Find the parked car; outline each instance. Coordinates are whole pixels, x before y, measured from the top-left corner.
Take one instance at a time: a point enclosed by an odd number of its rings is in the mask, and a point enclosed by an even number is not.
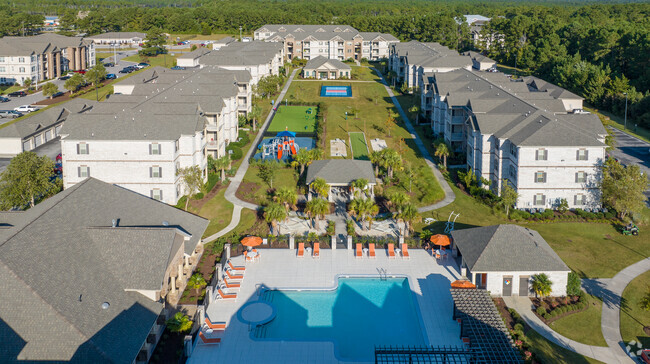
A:
[[[0,110],[0,117],[3,118],[16,118],[22,116],[23,114],[19,112],[12,110]]]
[[[22,97],[27,96],[27,93],[24,91],[16,91],[8,94],[9,97]]]
[[[115,74],[111,73],[110,73],[106,75],[106,79],[115,79],[118,77]]]
[[[22,105],[13,109],[13,110],[21,113],[28,112],[32,112],[37,110],[37,108],[29,105]]]
[[[141,63],[139,63],[138,66],[141,66],[139,67],[144,68],[150,66],[150,64],[143,62]]]
[[[104,67],[113,67],[116,65],[112,62],[106,62],[108,63],[104,63]]]
[[[176,44],[180,46],[184,45],[184,42],[179,42]]]
[[[60,97],[60,96],[64,95],[64,92],[60,91],[55,93],[52,96],[52,98]]]
[[[67,80],[71,78],[71,76],[66,75],[61,77],[60,76],[59,80]]]
[[[74,73],[78,73],[83,75],[88,71],[84,70],[75,70]]]
[[[175,66],[170,68],[173,70],[185,70],[185,67],[177,66]]]
[[[6,97],[2,96],[0,96],[0,102],[6,102],[10,101],[10,99]]]
[[[134,70],[131,68],[126,67],[124,68],[123,69],[118,72],[120,73],[132,73]]]

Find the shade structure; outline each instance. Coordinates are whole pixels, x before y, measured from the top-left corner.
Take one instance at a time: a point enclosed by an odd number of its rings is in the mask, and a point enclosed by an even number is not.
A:
[[[243,238],[241,241],[242,245],[251,247],[260,245],[262,242],[262,238],[254,236],[250,236]]]
[[[476,286],[468,280],[464,279],[460,279],[462,280],[457,280],[451,283],[451,288],[469,289],[476,288]]]
[[[443,246],[449,246],[450,244],[450,240],[448,236],[443,234],[436,234],[438,235],[433,235],[430,239],[430,240],[434,245]]]
[[[276,137],[295,137],[296,135],[296,133],[295,132],[287,131],[284,131],[277,133]]]

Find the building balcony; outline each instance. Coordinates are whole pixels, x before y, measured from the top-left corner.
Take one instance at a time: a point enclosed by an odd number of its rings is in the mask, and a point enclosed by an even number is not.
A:
[[[464,139],[464,133],[460,132],[456,132],[458,133],[451,133],[451,138],[450,136],[451,141],[463,141]]]
[[[462,124],[465,122],[466,118],[465,116],[452,116],[451,119],[451,124]]]

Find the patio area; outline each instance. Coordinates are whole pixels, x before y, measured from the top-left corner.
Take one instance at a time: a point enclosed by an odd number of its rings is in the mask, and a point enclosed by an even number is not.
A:
[[[453,259],[437,262],[427,251],[420,249],[410,249],[411,259],[389,259],[384,249],[377,250],[376,259],[354,258],[354,250],[334,249],[321,249],[320,260],[310,257],[296,258],[296,250],[282,249],[260,249],[261,258],[258,262],[246,264],[246,271],[239,291],[231,290],[227,292],[237,293],[237,300],[218,300],[209,306],[206,313],[212,322],[226,322],[227,326],[219,345],[196,345],[188,363],[237,363],[241,362],[288,363],[339,363],[334,353],[333,342],[318,341],[310,342],[308,337],[303,341],[258,341],[251,338],[248,324],[240,321],[237,314],[241,307],[249,302],[258,301],[257,288],[263,286],[273,289],[294,288],[334,288],[336,275],[378,275],[378,270],[384,268],[389,278],[392,274],[408,276],[411,290],[415,293],[422,319],[422,325],[427,334],[428,344],[436,346],[448,345],[461,346],[460,329],[457,323],[452,320],[452,302],[449,283],[461,277]],[[233,265],[244,265],[243,257],[232,258]]]

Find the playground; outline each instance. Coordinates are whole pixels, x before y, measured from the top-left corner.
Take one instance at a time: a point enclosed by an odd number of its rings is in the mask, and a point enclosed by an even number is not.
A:
[[[314,133],[316,125],[316,120],[317,108],[313,106],[292,106],[278,105],[277,110],[267,130],[268,133],[273,133],[288,130],[301,134],[306,133]]]
[[[320,97],[352,97],[352,91],[351,86],[333,86],[321,86],[321,90]]]
[[[306,137],[296,137],[295,133],[288,131],[278,132],[275,137],[265,137],[259,145],[253,159],[276,160],[280,160],[287,161],[301,149],[312,150],[315,146],[315,142],[312,138]]]

